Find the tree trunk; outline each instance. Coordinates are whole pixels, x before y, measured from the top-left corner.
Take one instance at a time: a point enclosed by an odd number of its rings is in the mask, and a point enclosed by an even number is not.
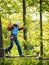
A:
[[[1,14],[0,16],[0,57],[3,57],[4,55],[3,48],[3,44],[2,33],[2,29],[1,18]]]
[[[43,57],[43,45],[42,34],[43,33],[42,30],[42,0],[40,0],[40,59],[44,58]],[[43,65],[43,61],[41,59],[40,61],[40,65]]]
[[[23,24],[25,27],[26,23],[26,7],[25,0],[22,0],[23,4]],[[27,41],[27,29],[23,30],[23,32],[24,40]],[[26,45],[24,41],[24,46],[23,44],[24,47],[24,51],[26,49]]]
[[[40,55],[42,56],[43,54],[43,46],[42,35],[42,0],[40,0],[40,41],[41,39],[40,44],[40,51],[41,51]]]
[[[26,7],[25,0],[22,0],[23,4],[23,24],[25,27],[26,23]],[[27,41],[27,29],[23,30],[23,32],[24,40]],[[24,46],[23,44],[24,47],[24,51],[26,49],[26,45],[24,41]]]
[[[26,24],[26,9],[25,0],[21,0],[23,1],[23,23],[25,27]],[[27,40],[27,29],[23,30],[24,32],[24,40]]]

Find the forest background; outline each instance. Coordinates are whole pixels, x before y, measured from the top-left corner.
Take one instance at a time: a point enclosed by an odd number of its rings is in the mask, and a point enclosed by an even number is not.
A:
[[[40,37],[40,0],[12,0],[13,1],[9,0],[0,0],[0,15],[1,23],[0,24],[2,24],[2,31],[3,43],[3,47],[6,48],[9,46],[10,42],[10,32],[7,31],[8,24],[9,25],[13,25],[13,23],[17,22],[15,21],[20,21],[20,26],[26,25],[27,27],[26,31],[25,29],[26,32],[22,31],[19,32],[18,37],[20,44],[22,48],[23,54],[26,55],[33,55],[33,56],[37,54],[35,53],[40,53],[40,40],[41,42]],[[42,37],[43,41],[42,39],[43,43],[43,57],[49,57],[49,0],[42,0]],[[9,65],[37,65],[35,64],[39,65],[40,64],[39,60],[35,60],[35,58],[17,58],[13,59],[7,58],[5,56],[4,60],[4,64],[6,65],[8,64]],[[11,51],[10,54],[11,56],[15,56],[19,54],[18,53],[16,45],[14,43],[14,46]],[[45,65],[49,65],[49,61],[43,61],[43,64]],[[0,60],[0,65],[2,65],[3,63],[3,59],[0,59],[1,61]],[[25,5],[24,8],[26,9],[23,9],[23,5],[24,3],[23,2],[25,1]],[[26,33],[26,37],[25,39],[23,33]],[[24,45],[25,43],[26,47]],[[1,34],[1,30],[0,32]],[[24,10],[26,11],[23,11]]]

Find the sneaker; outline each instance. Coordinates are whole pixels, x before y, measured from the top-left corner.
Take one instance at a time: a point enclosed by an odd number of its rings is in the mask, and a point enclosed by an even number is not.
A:
[[[20,54],[20,57],[24,57],[24,55]]]
[[[7,53],[4,55],[9,56],[9,52],[5,52]]]

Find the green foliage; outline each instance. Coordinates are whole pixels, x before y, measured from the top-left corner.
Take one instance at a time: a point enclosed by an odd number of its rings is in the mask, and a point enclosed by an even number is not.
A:
[[[23,31],[19,32],[18,37],[20,44],[22,48],[23,54],[25,55],[36,55],[36,52],[40,52],[40,41],[43,41],[44,52],[43,56],[45,57],[49,57],[49,40],[45,40],[48,39],[49,39],[49,21],[48,23],[49,19],[49,12],[46,11],[49,11],[49,5],[48,7],[49,3],[48,0],[43,0],[42,6],[43,14],[45,14],[44,17],[48,20],[46,21],[43,20],[42,28],[43,32],[43,36],[42,37],[44,40],[39,39],[41,38],[40,35],[40,28],[39,13],[40,9],[39,6],[40,8],[39,1],[40,0],[26,0],[26,18],[27,32],[27,40],[26,42],[23,38]],[[22,0],[0,0],[0,4],[1,8],[0,6],[0,12],[2,16],[2,27],[3,41],[4,48],[7,48],[9,46],[10,42],[10,32],[7,31],[7,27],[10,22],[12,22],[12,25],[15,21],[19,20],[20,22],[20,26],[24,25],[23,24],[23,19],[22,4]],[[40,61],[36,60],[34,59],[36,58],[21,58],[17,59],[19,58],[15,59],[7,59],[5,56],[4,61],[4,65],[40,65]],[[11,51],[10,55],[14,56],[12,55],[18,55],[18,53],[16,45],[14,43],[14,46],[12,50]],[[45,61],[47,62],[43,61],[43,65],[49,65],[49,61]],[[24,45],[23,47],[24,43],[24,41],[26,45],[26,49],[24,51]],[[1,58],[0,65],[3,65],[3,61]],[[34,15],[35,13],[35,17]],[[34,53],[35,50],[35,54]]]

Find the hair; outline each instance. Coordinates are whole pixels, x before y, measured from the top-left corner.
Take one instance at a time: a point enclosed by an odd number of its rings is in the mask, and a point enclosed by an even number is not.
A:
[[[13,26],[17,27],[19,25],[15,24]]]

